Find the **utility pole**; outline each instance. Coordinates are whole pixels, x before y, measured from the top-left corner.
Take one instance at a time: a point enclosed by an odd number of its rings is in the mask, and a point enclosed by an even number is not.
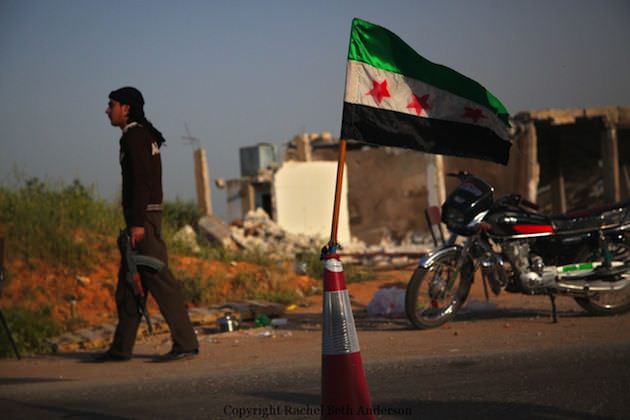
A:
[[[443,156],[441,155],[426,153],[425,156],[427,168],[427,178],[428,202],[429,206],[436,206],[441,207],[446,198],[445,187],[444,169]]]
[[[443,156],[437,154],[425,153],[426,171],[426,182],[428,193],[428,206],[440,208],[446,199],[446,191],[444,173],[444,167]],[[445,234],[442,224],[439,224],[439,228],[442,232],[443,238]]]

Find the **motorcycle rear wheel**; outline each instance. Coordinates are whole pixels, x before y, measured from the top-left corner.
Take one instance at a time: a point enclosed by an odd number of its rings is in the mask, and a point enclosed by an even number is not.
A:
[[[626,286],[623,290],[612,292],[600,292],[588,297],[576,297],[574,298],[577,303],[591,314],[596,315],[604,316],[624,313],[630,310],[630,286]],[[617,243],[612,246],[613,258],[614,261],[624,261],[627,265],[630,260],[630,245],[623,243]],[[624,273],[619,280],[623,279],[627,280],[630,279],[630,273]]]
[[[474,264],[468,257],[459,271],[456,267],[460,252],[452,252],[437,258],[428,268],[418,267],[414,272],[408,284],[405,299],[405,307],[407,316],[415,328],[422,329],[434,328],[442,325],[453,318],[468,296],[474,273]]]

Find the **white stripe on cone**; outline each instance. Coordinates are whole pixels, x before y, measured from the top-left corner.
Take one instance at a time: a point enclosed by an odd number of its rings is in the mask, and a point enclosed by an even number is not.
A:
[[[330,258],[325,261],[324,286],[322,357],[322,396],[321,403],[322,411],[321,420],[346,419],[362,419],[371,420],[375,419],[372,409],[369,392],[362,365],[357,334],[352,313],[349,295],[343,276],[343,268],[341,262],[336,258]]]
[[[347,290],[342,290],[338,291],[325,292],[324,296],[323,333],[323,346],[322,351],[323,355],[335,355],[353,353],[360,351],[359,344],[350,303],[349,295]]]

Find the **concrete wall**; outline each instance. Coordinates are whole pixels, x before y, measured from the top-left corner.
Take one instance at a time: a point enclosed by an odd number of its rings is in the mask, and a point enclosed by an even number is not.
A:
[[[630,198],[630,107],[605,107],[533,110],[516,114],[514,118],[520,121],[530,121],[535,128],[535,136],[537,144],[536,158],[540,165],[540,179],[537,201],[544,212],[557,213],[569,210],[594,206],[601,204]],[[611,131],[614,131],[616,150],[611,141]]]
[[[284,163],[275,174],[272,186],[272,192],[274,207],[274,218],[277,223],[288,232],[299,234],[318,235],[327,240],[330,236],[336,180],[337,162],[333,161],[298,162],[290,161]],[[340,211],[338,233],[338,240],[342,244],[350,242],[350,226],[348,214],[347,196],[348,182],[347,170],[345,170]]]
[[[422,152],[381,147],[374,148],[348,141],[347,162],[349,219],[352,235],[370,244],[378,243],[382,237],[389,234],[395,239],[400,239],[411,231],[428,231],[423,213],[428,204],[426,182],[426,161]],[[558,135],[548,136],[540,131],[542,120],[551,120],[554,125],[570,124],[570,133],[576,133],[575,119],[593,117],[605,115],[617,128],[622,198],[627,198],[630,194],[630,107],[604,107],[581,109],[559,109],[532,111],[516,114],[514,124],[514,140],[507,166],[484,161],[444,156],[444,172],[468,171],[482,178],[495,187],[495,197],[515,192],[532,201],[540,203],[549,211],[549,189],[539,192],[539,187],[548,181],[551,172],[547,162],[556,158],[549,150],[546,143],[556,141]],[[578,134],[569,136],[573,142],[565,145],[565,152],[573,157],[567,160],[567,174],[568,190],[578,192],[578,187],[584,187],[589,194],[570,194],[570,207],[582,204],[581,197],[586,204],[593,199],[593,192],[597,193],[597,188],[593,188],[592,180],[602,176],[598,171],[601,164],[600,142],[599,133],[582,131],[577,127]],[[311,155],[313,160],[336,161],[338,157],[337,143],[321,142],[315,143]],[[457,184],[457,180],[446,177],[446,194],[450,193]]]
[[[351,234],[369,244],[378,243],[382,237],[388,235],[397,240],[401,239],[410,232],[428,232],[424,216],[424,211],[428,205],[428,194],[426,182],[427,165],[424,153],[410,150],[391,148],[355,148],[347,150],[346,161],[348,168],[348,200]],[[478,160],[444,157],[445,172],[455,172],[465,170],[479,176],[494,186],[498,195],[518,191],[520,165],[522,151],[514,145],[509,165],[505,166]],[[333,160],[337,158],[337,148],[314,149],[313,159]],[[447,194],[457,185],[457,181],[447,178],[446,185]]]
[[[550,162],[558,161],[558,151],[551,150],[550,144],[561,143],[563,170],[565,177],[568,208],[583,207],[603,201],[602,176],[601,130],[591,127],[592,122],[580,120],[604,116],[617,128],[619,171],[621,199],[630,198],[630,107],[600,107],[602,108],[552,109],[526,112],[515,115],[514,138],[508,166],[483,161],[445,156],[443,160],[445,173],[464,170],[477,175],[495,187],[495,198],[510,193],[518,193],[531,201],[539,203],[545,211],[552,212],[549,181],[553,176]],[[427,231],[423,213],[428,204],[426,184],[426,163],[423,153],[398,149],[364,147],[350,141],[347,156],[349,187],[350,224],[353,235],[369,243],[378,242],[383,235],[388,234],[399,240],[410,231]],[[337,147],[324,147],[313,150],[313,159],[337,160]],[[457,180],[446,177],[446,195],[457,186]]]

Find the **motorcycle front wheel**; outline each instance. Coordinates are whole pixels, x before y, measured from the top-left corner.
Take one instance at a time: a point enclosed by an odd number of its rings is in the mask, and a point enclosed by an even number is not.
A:
[[[405,299],[406,315],[415,328],[424,329],[435,328],[452,319],[465,300],[468,295],[474,274],[474,266],[471,258],[466,258],[461,267],[456,267],[460,255],[459,250],[453,250],[453,252],[447,253],[437,258],[427,267],[418,267],[414,272],[408,284]]]
[[[587,297],[574,297],[575,301],[588,312],[594,315],[611,315],[624,313],[630,310],[630,284],[621,290],[608,292],[599,292]],[[626,243],[616,243],[611,246],[611,250],[613,257],[613,261],[621,261],[626,264],[630,264],[630,246]],[[626,272],[618,276],[617,281],[623,280],[630,281],[630,273]]]

